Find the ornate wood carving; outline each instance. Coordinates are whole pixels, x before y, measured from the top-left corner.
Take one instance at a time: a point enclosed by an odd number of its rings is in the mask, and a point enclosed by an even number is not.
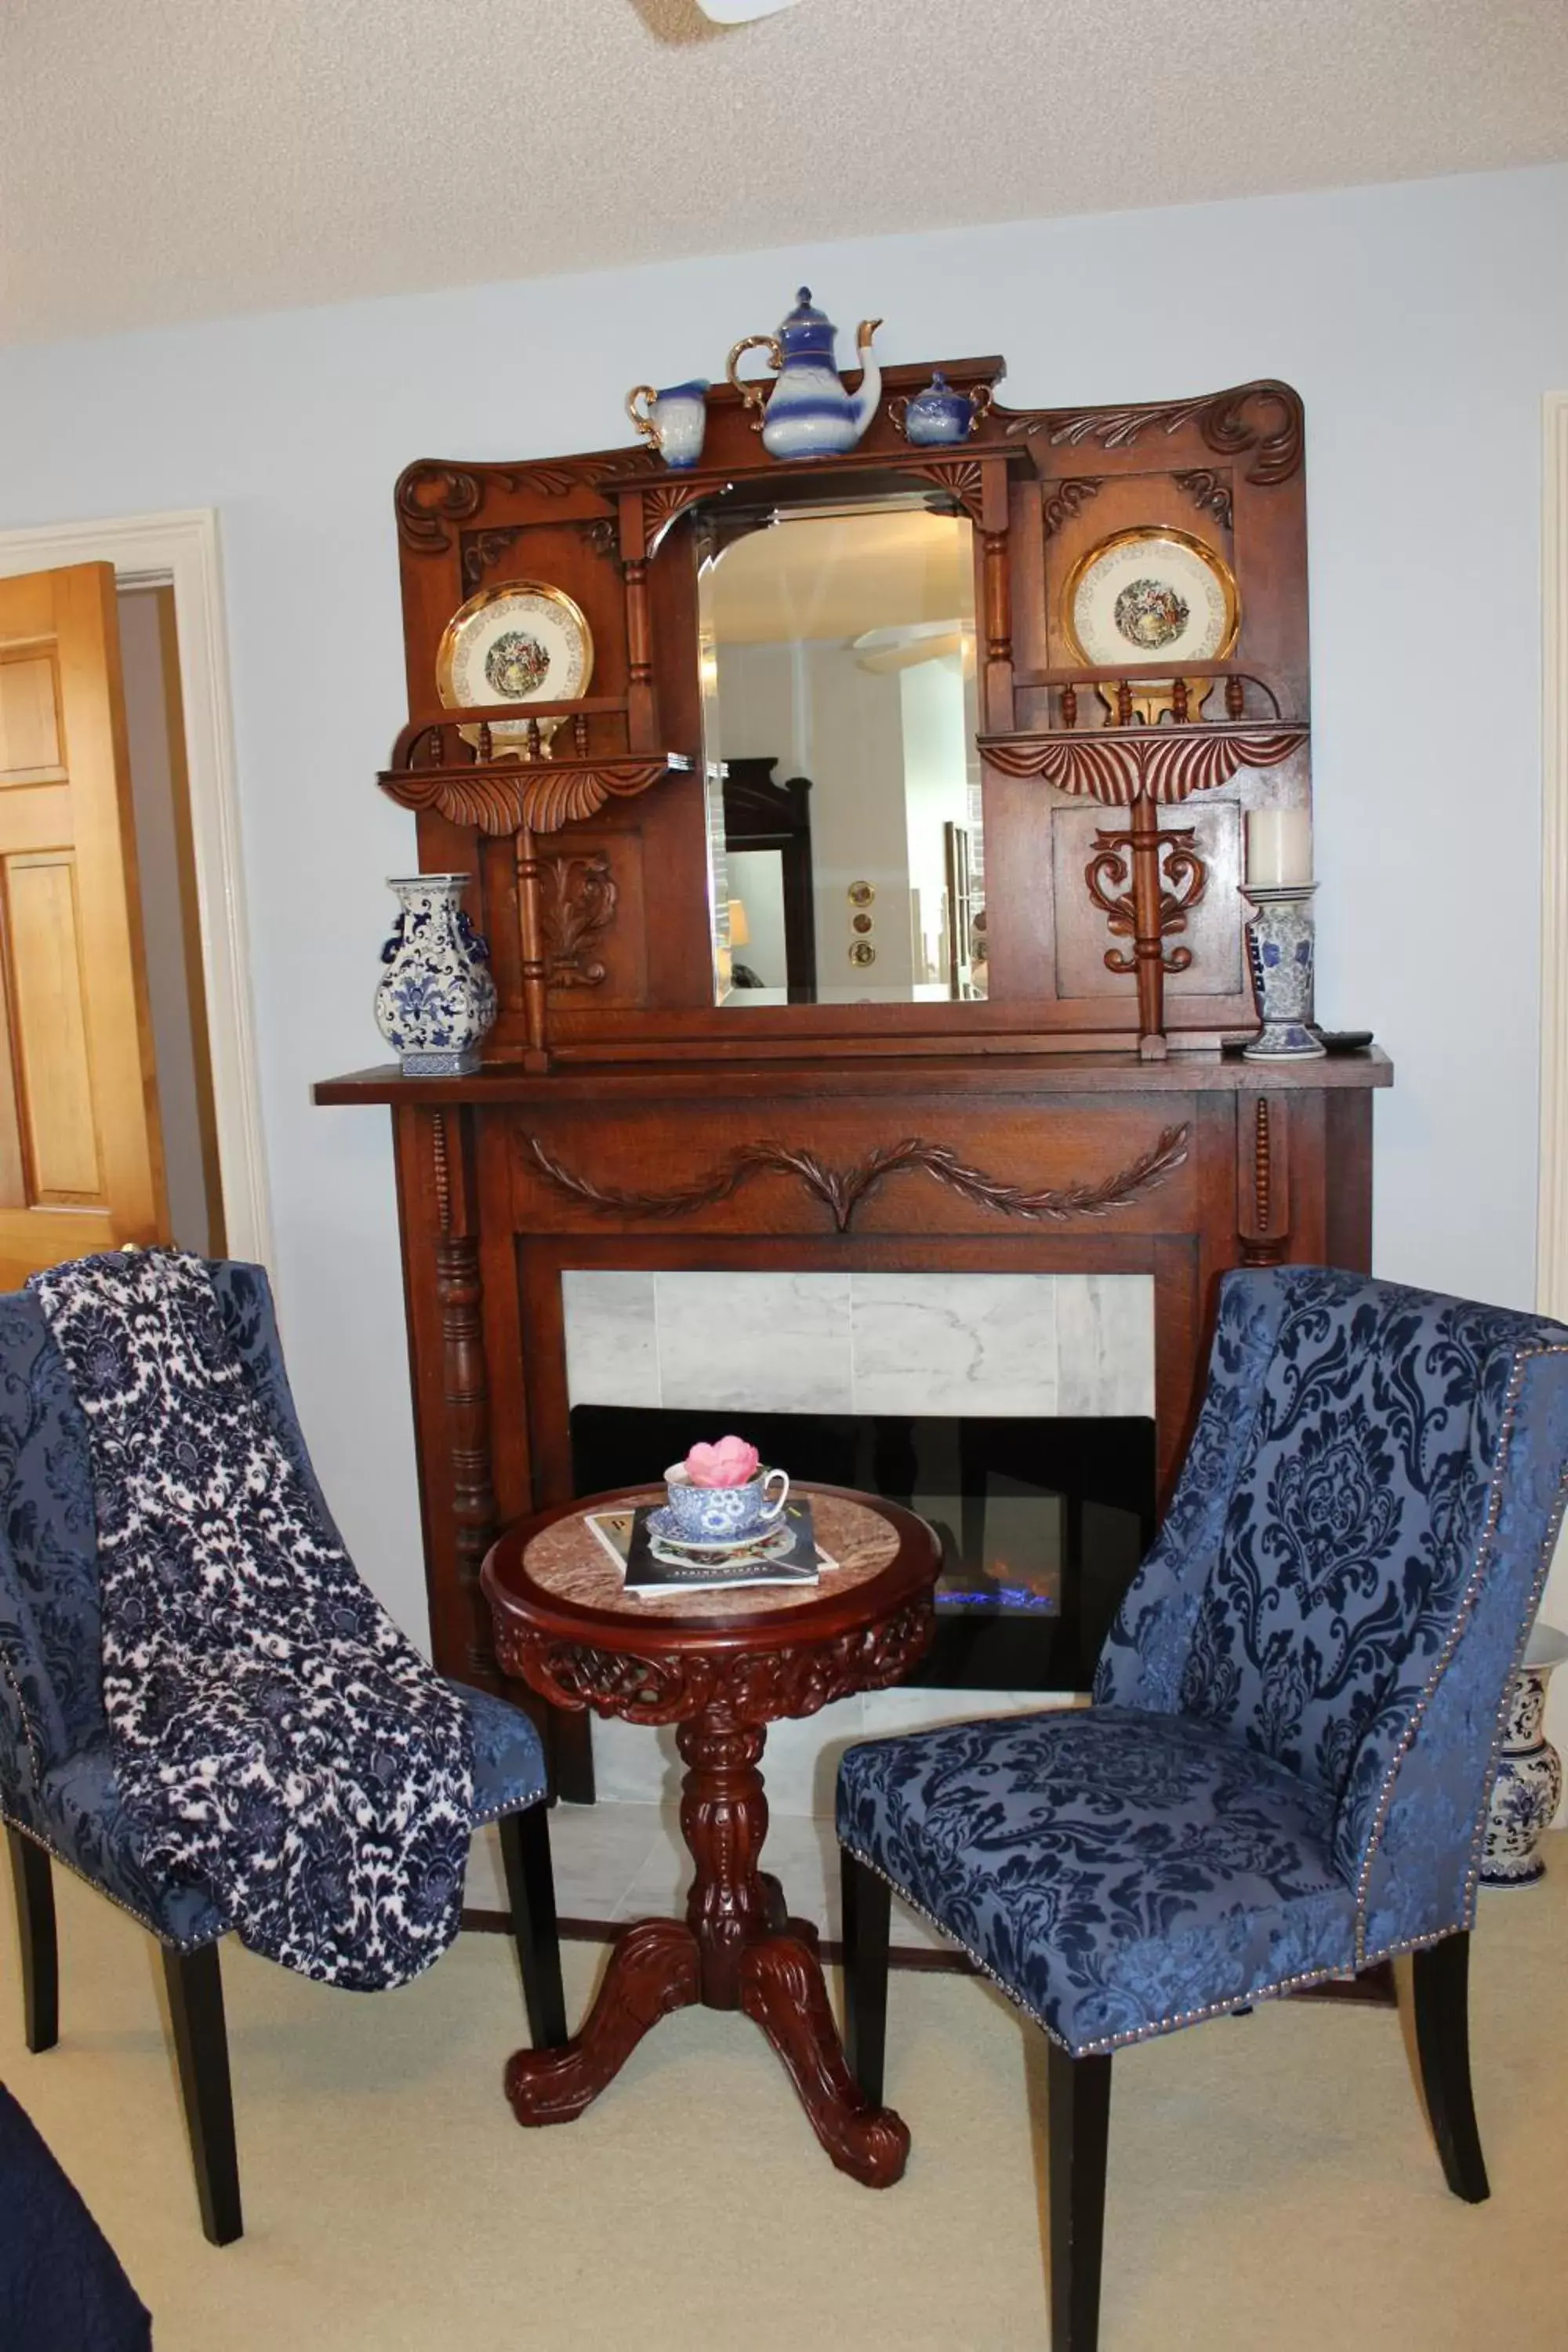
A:
[[[1244,721],[1164,728],[1105,729],[1092,733],[1026,734],[981,737],[978,748],[999,772],[1017,778],[1035,777],[1059,789],[1110,805],[1128,806],[1142,791],[1161,804],[1177,803],[1193,793],[1227,784],[1241,767],[1266,768],[1279,764],[1308,740],[1308,728]]]
[[[616,2076],[641,2039],[661,2017],[700,2000],[700,1963],[696,1939],[683,1921],[648,1919],[631,1927],[616,1941],[599,1996],[580,2033],[558,2050],[519,2050],[508,2062],[504,2080],[506,2095],[519,2123],[533,2127],[575,2120]]]
[[[1291,1227],[1289,1165],[1289,1116],[1284,1097],[1258,1094],[1248,1115],[1245,1100],[1238,1106],[1237,1138],[1237,1233],[1240,1263],[1249,1265],[1273,1265],[1285,1261]]]
[[[601,985],[605,977],[605,966],[591,958],[591,944],[596,935],[608,928],[614,919],[619,893],[605,856],[555,855],[541,859],[541,921],[548,964],[548,985],[560,988],[590,988]]]
[[[689,1722],[718,1707],[736,1724],[758,1726],[783,1716],[805,1717],[857,1690],[881,1687],[902,1678],[928,1646],[933,1626],[930,1596],[921,1594],[882,1622],[854,1629],[829,1642],[814,1641],[727,1654],[715,1649],[615,1650],[543,1632],[512,1612],[496,1612],[497,1656],[504,1670],[562,1706],[651,1726]]]
[[[1085,504],[1099,495],[1103,484],[1100,478],[1080,478],[1073,477],[1050,484],[1043,501],[1043,537],[1047,540],[1078,513]]]
[[[408,467],[399,479],[395,491],[395,506],[400,536],[405,545],[416,553],[434,554],[448,549],[453,542],[447,523],[463,521],[479,510],[483,496],[482,483],[476,474],[426,460]]]
[[[1252,455],[1246,479],[1263,488],[1289,480],[1301,465],[1304,443],[1304,417],[1299,394],[1280,382],[1265,380],[1182,401],[1063,412],[1032,412],[1011,422],[1008,434],[1028,437],[1043,433],[1052,447],[1098,445],[1112,451],[1133,446],[1145,431],[1171,434],[1195,422],[1206,446],[1221,456]]]
[[[931,481],[953,498],[977,528],[982,519],[984,470],[977,458],[970,457],[921,461],[900,457],[897,462],[899,471]]]
[[[490,528],[462,535],[464,584],[472,591],[479,587],[487,570],[495,565],[521,535],[526,526],[518,524]]]
[[[432,1129],[433,1177],[439,1228],[443,1235],[449,1234],[451,1227],[451,1193],[446,1115],[438,1111],[433,1117]]]
[[[590,818],[613,797],[633,797],[646,791],[670,772],[689,770],[690,761],[672,754],[647,758],[512,762],[502,768],[394,770],[381,775],[381,786],[397,804],[416,810],[434,809],[451,821],[499,837],[526,827],[542,834]]]
[[[1139,837],[1132,831],[1099,831],[1095,835],[1096,854],[1084,869],[1090,899],[1106,913],[1112,935],[1136,937],[1137,928],[1131,857]],[[1186,913],[1202,899],[1206,887],[1208,866],[1192,846],[1193,828],[1173,828],[1159,833],[1157,855],[1161,879],[1170,887],[1161,887],[1158,904],[1158,932],[1161,937],[1186,929]],[[1192,962],[1191,950],[1181,946],[1162,956],[1162,968],[1167,974],[1185,971]],[[1122,975],[1137,971],[1137,959],[1112,948],[1104,954],[1107,968]]]
[[[515,490],[532,490],[551,498],[564,497],[589,478],[588,469],[580,463],[548,461],[508,469],[508,487]]]
[[[663,536],[679,515],[701,498],[711,493],[709,486],[676,480],[663,482],[643,489],[642,498],[646,547],[649,555],[655,553]]]
[[[535,1137],[521,1138],[521,1147],[533,1170],[551,1186],[594,1212],[637,1219],[672,1219],[726,1200],[750,1180],[763,1173],[790,1173],[829,1209],[836,1231],[847,1234],[861,1203],[891,1175],[907,1171],[925,1173],[974,1204],[1028,1220],[1059,1222],[1110,1213],[1163,1184],[1187,1158],[1188,1130],[1185,1125],[1164,1129],[1147,1151],[1106,1179],[1035,1192],[994,1179],[964,1164],[952,1150],[914,1138],[874,1150],[849,1170],[830,1170],[812,1153],[770,1140],[740,1147],[705,1178],[659,1193],[598,1186],[563,1167]]]
[[[817,2137],[837,2168],[869,2187],[883,2188],[896,2183],[905,2170],[910,2141],[909,2128],[894,2110],[874,2106],[851,2075],[837,2032],[819,1962],[814,1950],[798,1936],[783,1934],[752,1944],[741,1961],[741,2008],[759,2025],[788,2072]]]
[[[1233,528],[1233,499],[1228,482],[1212,468],[1194,468],[1175,473],[1173,478],[1177,486],[1185,491],[1199,512],[1207,512],[1215,516],[1227,531]]]

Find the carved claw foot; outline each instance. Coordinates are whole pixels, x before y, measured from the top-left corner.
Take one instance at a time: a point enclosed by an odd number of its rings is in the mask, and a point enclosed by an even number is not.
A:
[[[907,2126],[893,2110],[873,2106],[850,2074],[837,2034],[820,1966],[813,1948],[795,1934],[775,1934],[748,1948],[742,1959],[740,1972],[741,2008],[759,2025],[788,2072],[820,2141],[835,2165],[868,2187],[884,2188],[899,2180],[906,2168],[910,2136]]]
[[[683,1922],[649,1919],[630,1927],[616,1945],[601,1990],[579,2034],[557,2050],[519,2051],[508,2061],[505,2091],[520,2125],[539,2126],[574,2121],[613,2080],[640,2040],[661,2017],[700,2000],[700,1970],[697,1941]]]

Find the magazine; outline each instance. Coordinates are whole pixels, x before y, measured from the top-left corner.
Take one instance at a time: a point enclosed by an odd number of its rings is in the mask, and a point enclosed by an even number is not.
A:
[[[652,1595],[676,1590],[714,1591],[747,1587],[778,1587],[816,1583],[822,1570],[837,1566],[816,1544],[809,1500],[792,1497],[785,1505],[780,1524],[792,1537],[786,1549],[770,1540],[773,1530],[731,1552],[706,1559],[676,1546],[656,1549],[647,1528],[653,1507],[586,1515],[584,1522],[601,1546],[623,1570],[627,1592]]]

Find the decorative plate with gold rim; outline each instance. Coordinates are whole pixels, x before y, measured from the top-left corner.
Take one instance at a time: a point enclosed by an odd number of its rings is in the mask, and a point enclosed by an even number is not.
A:
[[[1214,548],[1186,533],[1165,526],[1142,526],[1119,531],[1089,551],[1074,566],[1063,589],[1062,627],[1071,651],[1088,665],[1097,667],[1170,661],[1183,663],[1224,658],[1235,645],[1239,625],[1239,598],[1234,572]]]
[[[554,586],[516,580],[481,591],[465,604],[447,625],[437,653],[437,683],[441,703],[447,709],[577,699],[586,693],[593,668],[593,642],[585,616],[572,599]],[[492,746],[497,757],[528,757],[527,720],[491,720]],[[553,717],[538,721],[542,745],[546,747],[562,720]],[[478,726],[459,730],[466,741],[477,742]]]

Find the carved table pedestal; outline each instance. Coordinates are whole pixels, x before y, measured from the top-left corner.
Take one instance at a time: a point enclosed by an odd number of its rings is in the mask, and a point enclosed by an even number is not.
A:
[[[686,1769],[679,1818],[696,1867],[684,1919],[637,1922],[618,1937],[601,1991],[578,2036],[560,2050],[518,2052],[508,2064],[507,2095],[521,2124],[573,2121],[611,2081],[642,2036],[663,2015],[691,2003],[742,2011],[760,2026],[789,2072],[819,2139],[836,2165],[870,2187],[890,2186],[905,2169],[910,2133],[897,2114],[868,2103],[849,2072],[833,2020],[811,1923],[789,1916],[779,1882],[758,1869],[769,1816],[760,1764],[770,1720],[811,1715],[832,1700],[898,1681],[921,1657],[931,1636],[940,1548],[924,1522],[892,1505],[824,1487],[810,1489],[818,1539],[837,1564],[815,1585],[632,1597],[583,1519],[585,1512],[660,1500],[658,1491],[594,1497],[519,1523],[491,1550],[483,1571],[501,1665],[559,1706],[657,1726],[673,1722]]]

